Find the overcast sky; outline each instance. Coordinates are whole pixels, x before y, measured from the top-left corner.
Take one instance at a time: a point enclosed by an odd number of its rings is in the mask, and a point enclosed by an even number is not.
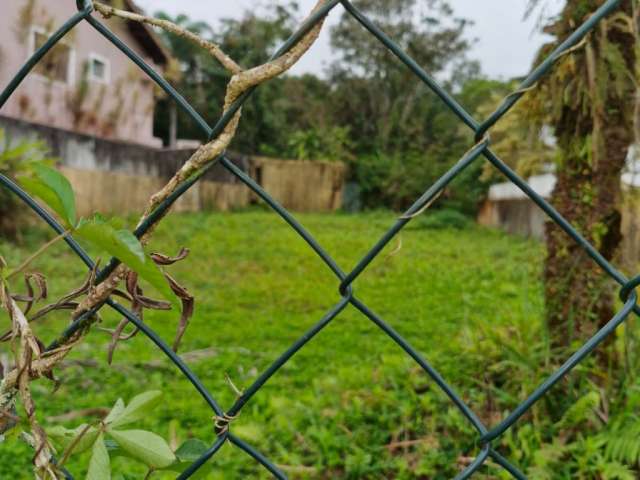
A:
[[[523,18],[528,0],[450,0],[450,4],[454,7],[457,15],[473,20],[475,24],[469,31],[470,38],[477,38],[469,57],[481,60],[484,73],[494,77],[507,78],[524,74],[529,71],[534,55],[545,38],[536,31],[537,14],[524,22]],[[198,0],[137,0],[137,3],[151,13],[162,10],[174,15],[178,13],[185,13],[191,17],[206,21],[215,26],[220,18],[237,18],[242,16],[243,11],[265,4],[268,0],[216,0],[212,1]],[[309,71],[320,74],[331,57],[327,29],[314,47],[313,54],[305,56],[294,69],[294,73]],[[301,16],[312,8],[317,0],[298,0],[301,7]],[[330,15],[329,24],[337,22],[343,9],[338,5]],[[545,0],[549,11],[557,9],[562,0]]]

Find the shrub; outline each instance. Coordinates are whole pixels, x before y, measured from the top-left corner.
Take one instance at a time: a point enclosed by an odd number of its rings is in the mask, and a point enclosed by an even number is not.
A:
[[[0,129],[0,174],[13,179],[18,175],[26,171],[27,164],[34,161],[44,161],[48,163],[53,163],[53,159],[49,157],[49,148],[42,140],[22,139],[12,141],[3,129]],[[0,187],[0,236],[14,241],[19,239],[21,221],[19,199],[5,188]]]
[[[312,128],[293,132],[289,140],[286,153],[286,156],[300,160],[342,161],[347,163],[353,160],[352,149],[352,143],[350,139],[350,129],[346,127],[333,126],[328,128]]]
[[[467,228],[472,224],[472,220],[467,216],[457,210],[455,210],[448,208],[434,211],[416,219],[416,225],[421,228],[432,229],[462,229]]]
[[[361,188],[362,201],[365,207],[384,207],[403,212],[416,200],[452,166],[454,157],[446,157],[450,160],[443,160],[443,156],[436,154],[432,155],[415,152],[395,155],[377,154],[360,156],[352,165],[352,176]],[[446,188],[442,196],[436,202],[434,206],[457,210],[468,215],[475,215],[478,206],[488,190],[488,183],[481,180],[482,165],[478,162],[469,166],[454,179]]]

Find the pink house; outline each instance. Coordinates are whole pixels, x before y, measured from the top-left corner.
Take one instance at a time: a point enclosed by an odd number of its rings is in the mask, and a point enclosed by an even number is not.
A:
[[[161,146],[161,141],[153,136],[153,120],[156,90],[153,83],[124,55],[85,22],[81,22],[36,67],[0,111],[2,116],[103,138],[136,143],[149,146]],[[76,11],[76,0],[2,0],[0,7],[0,92],[26,60],[46,38]],[[168,64],[169,57],[155,33],[149,28],[138,23],[99,19],[159,72]],[[137,10],[132,0],[124,0],[127,9]]]

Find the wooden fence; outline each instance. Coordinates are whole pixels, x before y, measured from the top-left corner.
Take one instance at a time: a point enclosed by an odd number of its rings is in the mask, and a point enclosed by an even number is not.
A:
[[[346,166],[337,163],[279,160],[261,157],[256,159],[249,158],[250,172],[255,180],[288,210],[310,212],[335,211],[342,206],[343,189],[346,175]],[[126,214],[139,212],[144,209],[150,196],[159,191],[166,182],[167,178],[120,172],[81,169],[62,165],[60,168],[70,181],[77,195],[79,214],[85,216],[97,212]],[[209,210],[226,211],[243,208],[259,201],[244,184],[207,180],[202,180],[178,200],[175,206],[176,211],[196,211]]]
[[[70,180],[77,194],[79,213],[86,216],[96,212],[129,214],[142,212],[149,197],[160,189],[170,177],[193,154],[194,148],[176,149],[161,149],[118,141],[102,139],[78,133],[0,116],[0,126],[14,142],[21,138],[40,139],[48,144],[54,156],[60,158],[60,168]],[[326,162],[283,160],[228,153],[228,157],[239,168],[254,178],[263,188],[288,209],[295,211],[333,211],[342,207],[343,190],[347,174],[346,166],[338,162]],[[175,208],[180,211],[220,210],[225,211],[242,208],[259,201],[247,187],[220,165],[216,165],[192,189],[177,202]]]
[[[281,160],[263,157],[250,157],[250,167],[253,178],[279,202],[287,209],[297,211],[334,211],[342,207],[343,193],[347,172],[347,168],[344,164],[337,162],[303,161]]]

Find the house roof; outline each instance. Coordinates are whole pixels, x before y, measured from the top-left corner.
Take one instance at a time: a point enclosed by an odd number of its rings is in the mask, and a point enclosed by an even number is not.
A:
[[[170,58],[170,55],[161,40],[152,28],[148,25],[143,23],[130,21],[127,26],[134,37],[142,46],[154,61],[160,65],[166,66]],[[144,14],[141,8],[138,7],[133,0],[125,0],[125,5],[127,9],[135,13]]]

